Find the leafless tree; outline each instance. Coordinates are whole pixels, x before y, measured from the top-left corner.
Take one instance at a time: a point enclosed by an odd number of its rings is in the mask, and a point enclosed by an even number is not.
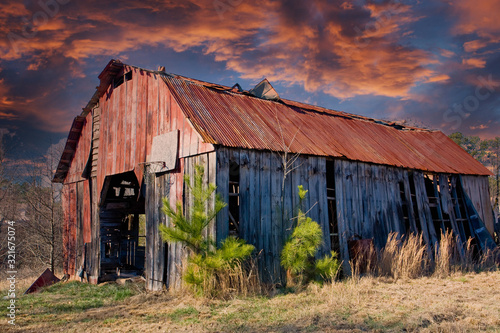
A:
[[[60,266],[62,261],[62,228],[63,216],[61,200],[61,192],[62,188],[60,184],[52,183],[53,172],[55,170],[62,146],[61,144],[51,145],[46,155],[39,160],[32,163],[29,167],[29,182],[25,183],[22,190],[22,198],[26,205],[26,217],[21,225],[24,229],[27,240],[25,248],[40,265],[49,265],[52,271]]]

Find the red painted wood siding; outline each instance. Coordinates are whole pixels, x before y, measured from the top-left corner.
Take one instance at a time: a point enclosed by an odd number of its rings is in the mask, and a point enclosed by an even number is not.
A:
[[[91,147],[92,133],[92,116],[90,112],[86,117],[76,149],[75,154],[72,161],[67,175],[64,184],[71,183],[85,180],[82,176],[82,172],[83,172],[87,163],[89,156]]]
[[[151,151],[152,140],[154,136],[164,134],[176,129],[180,131],[179,144],[179,157],[212,151],[214,146],[202,142],[201,137],[195,131],[174,99],[164,82],[158,74],[143,70],[126,66],[121,74],[132,71],[132,79],[115,88],[111,85],[100,100],[101,112],[100,136],[97,179],[98,193],[100,193],[106,176],[132,171],[136,173],[138,180],[142,181],[143,165]]]

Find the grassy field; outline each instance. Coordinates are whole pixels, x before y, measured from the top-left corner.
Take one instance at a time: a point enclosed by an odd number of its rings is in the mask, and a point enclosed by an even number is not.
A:
[[[416,279],[394,281],[382,278],[370,278],[352,279],[323,286],[312,285],[306,290],[296,293],[279,292],[269,297],[241,297],[229,300],[213,300],[172,293],[147,293],[138,285],[105,284],[96,286],[72,282],[55,285],[37,294],[18,297],[18,310],[15,328],[7,324],[6,307],[7,301],[2,299],[0,311],[0,332],[175,332],[179,331],[208,332],[343,332],[383,331],[394,332],[451,332],[500,331],[500,271],[475,274],[458,274],[445,278],[428,277]],[[2,297],[6,294],[5,290],[1,292]]]

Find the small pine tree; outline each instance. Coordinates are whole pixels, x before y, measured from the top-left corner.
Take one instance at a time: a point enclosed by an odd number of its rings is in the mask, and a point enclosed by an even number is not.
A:
[[[168,216],[171,220],[173,227],[168,227],[164,225],[160,225],[160,230],[162,238],[165,242],[178,242],[182,243],[190,249],[194,255],[201,255],[206,256],[214,243],[213,239],[203,237],[203,231],[215,217],[221,209],[228,205],[222,201],[219,195],[215,195],[215,204],[213,209],[207,209],[207,203],[217,188],[214,184],[210,184],[205,188],[203,185],[203,179],[204,169],[201,165],[196,165],[193,185],[191,185],[191,178],[186,174],[183,181],[187,184],[188,190],[193,196],[193,205],[188,219],[184,214],[181,201],[177,202],[175,211],[171,206],[167,198],[163,198],[163,203],[162,212]]]
[[[322,280],[333,279],[336,275],[340,265],[336,257],[336,253],[332,251],[330,255],[315,261],[315,255],[319,248],[322,242],[323,234],[319,224],[306,216],[299,207],[297,218],[297,224],[293,231],[291,236],[285,244],[281,254],[281,264],[287,271],[288,280],[287,284],[292,285],[297,284],[302,285],[306,284],[312,280]],[[303,185],[299,185],[299,199],[301,203],[308,191],[303,189]]]
[[[177,202],[175,211],[170,205],[168,199],[164,198],[162,211],[171,219],[172,227],[160,225],[161,238],[166,242],[179,242],[186,246],[189,250],[187,269],[183,276],[184,281],[188,284],[193,286],[196,292],[203,293],[212,293],[217,292],[219,276],[230,275],[235,268],[241,268],[241,263],[249,257],[254,249],[253,245],[246,244],[244,240],[228,237],[222,243],[220,248],[216,249],[214,238],[203,236],[203,232],[219,211],[226,206],[219,195],[215,195],[215,204],[213,209],[207,208],[208,201],[213,195],[216,189],[215,184],[209,184],[207,188],[203,186],[203,178],[204,170],[202,166],[196,165],[194,178],[192,186],[190,177],[186,175],[184,179],[189,191],[193,197],[193,203],[187,218],[183,211],[181,202]]]

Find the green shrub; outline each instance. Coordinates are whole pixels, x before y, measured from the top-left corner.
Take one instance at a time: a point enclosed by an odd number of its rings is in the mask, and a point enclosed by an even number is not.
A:
[[[293,231],[291,236],[286,242],[281,254],[281,264],[287,271],[287,284],[292,285],[297,284],[301,285],[306,284],[312,280],[326,280],[333,279],[336,275],[340,265],[336,257],[336,253],[332,251],[330,255],[328,255],[321,259],[315,261],[315,256],[322,243],[323,234],[321,228],[318,223],[307,217],[299,207],[297,218],[297,224]],[[299,187],[299,199],[301,203],[307,193],[301,184]]]

